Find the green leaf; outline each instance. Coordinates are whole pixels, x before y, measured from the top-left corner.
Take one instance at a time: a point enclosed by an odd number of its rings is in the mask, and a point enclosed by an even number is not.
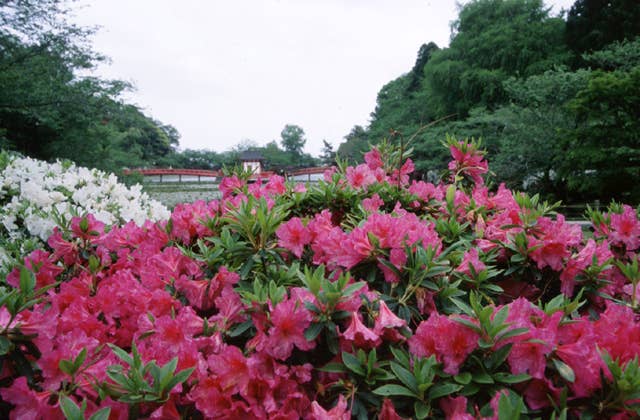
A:
[[[472,374],[469,372],[463,372],[459,374],[454,376],[454,379],[457,383],[465,385],[470,383],[472,379]]]
[[[6,355],[11,350],[12,344],[10,340],[6,337],[4,336],[0,336],[0,356]]]
[[[86,359],[87,353],[87,352],[86,348],[83,348],[73,362],[74,372],[78,370],[82,365]]]
[[[446,382],[442,383],[439,383],[430,388],[428,396],[430,400],[433,400],[441,397],[446,396],[458,391],[463,387],[462,385]]]
[[[493,352],[486,358],[484,363],[488,370],[492,370],[498,367],[505,361],[509,354],[513,345],[512,342],[501,347]]]
[[[430,408],[428,405],[421,401],[416,401],[414,404],[414,409],[416,416],[417,419],[424,419],[428,417],[430,413]]]
[[[360,360],[352,354],[346,352],[342,352],[342,358],[343,362],[348,369],[357,374],[364,377],[366,373],[361,365]]]
[[[494,325],[503,325],[508,315],[509,307],[505,306],[502,308],[494,315],[493,322]]]
[[[398,379],[406,386],[416,394],[420,393],[419,392],[418,387],[418,383],[414,375],[402,366],[395,362],[391,362],[390,365],[391,369]]]
[[[474,312],[472,308],[464,302],[456,298],[452,297],[451,296],[450,301],[453,303],[467,315],[474,317]]]
[[[169,383],[173,377],[173,373],[174,373],[177,366],[178,361],[178,357],[174,357],[168,362],[160,369],[160,385],[159,389],[164,390]]]
[[[471,321],[463,318],[460,318],[455,316],[451,318],[452,320],[461,324],[469,328],[478,333],[482,333],[482,329],[477,325]]]
[[[164,390],[166,392],[170,391],[173,387],[179,383],[183,383],[190,377],[194,370],[194,368],[188,368],[179,372],[173,377]]]
[[[33,272],[29,270],[25,267],[20,268],[20,290],[28,296],[29,296],[33,293],[36,283],[36,278]]]
[[[503,372],[499,372],[492,375],[495,380],[503,383],[512,384],[523,382],[532,379],[530,375],[524,373],[518,374],[512,374]]]
[[[387,384],[389,385],[384,385],[372,391],[374,394],[384,396],[406,396],[415,398],[419,398],[416,394],[407,388],[403,386],[395,384]]]
[[[575,380],[575,374],[572,368],[565,363],[560,360],[556,359],[552,359],[553,364],[560,375],[566,380],[572,384]]]
[[[76,371],[74,365],[71,361],[64,359],[60,360],[59,363],[58,368],[64,373],[68,375],[73,375]]]
[[[122,349],[110,343],[107,344],[116,355],[119,358],[126,363],[131,366],[133,366],[133,360],[129,354]]]
[[[483,284],[482,287],[483,289],[488,290],[497,294],[505,292],[503,291],[505,290],[501,287],[495,284],[491,283],[486,283],[488,284]]]
[[[485,372],[477,372],[473,374],[473,381],[477,383],[484,384],[492,384],[494,383],[494,379],[490,375]]]
[[[329,363],[322,367],[318,369],[319,371],[333,373],[343,373],[347,371],[347,370],[344,364],[340,363],[332,362],[333,363]]]
[[[402,350],[395,347],[390,347],[391,352],[396,360],[402,365],[407,367],[410,366],[410,362],[408,354]]]
[[[84,413],[77,404],[65,395],[61,395],[59,401],[61,409],[64,415],[67,420],[84,420]]]
[[[530,330],[527,328],[515,328],[510,330],[509,330],[505,333],[501,335],[499,335],[499,340],[502,340],[510,338],[527,333]]]
[[[227,332],[228,337],[236,337],[242,334],[246,331],[253,326],[253,324],[251,320],[241,323],[236,325]]]
[[[132,343],[132,347],[133,363],[132,367],[137,368],[142,367],[142,360],[139,352],[137,348],[135,340],[133,340]]]
[[[306,331],[305,329],[304,335],[306,340],[309,341],[314,341],[322,331],[324,327],[324,323],[312,323]]]
[[[110,413],[111,408],[110,407],[106,407],[97,411],[91,416],[89,420],[108,420]]]
[[[342,294],[344,297],[348,297],[355,293],[357,291],[361,289],[365,284],[364,282],[358,282],[353,284],[352,284],[345,288]]]

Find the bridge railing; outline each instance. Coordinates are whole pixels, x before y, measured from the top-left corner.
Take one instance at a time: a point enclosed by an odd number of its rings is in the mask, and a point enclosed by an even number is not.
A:
[[[146,168],[144,169],[129,169],[124,171],[125,175],[137,173],[145,177],[148,181],[161,183],[166,182],[176,182],[180,183],[185,182],[207,182],[218,183],[223,176],[222,171],[214,170],[190,169],[158,168]],[[304,182],[316,182],[322,179],[324,172],[330,167],[315,167],[299,169],[287,172],[284,176],[289,180]],[[254,181],[260,178],[265,179],[275,174],[275,172],[269,171],[263,171],[259,174],[255,174],[249,179]]]

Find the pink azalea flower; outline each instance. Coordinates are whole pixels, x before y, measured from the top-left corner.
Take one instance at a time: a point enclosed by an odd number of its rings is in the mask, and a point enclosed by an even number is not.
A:
[[[474,416],[468,413],[467,412],[467,397],[461,396],[454,398],[449,396],[439,400],[440,406],[448,420],[473,420]]]
[[[317,401],[313,401],[311,405],[311,412],[308,418],[310,420],[347,420],[351,419],[351,411],[348,409],[347,402],[342,394],[340,394],[336,406],[329,410],[325,410]]]
[[[372,196],[372,197],[364,199],[362,203],[363,208],[368,212],[376,212],[384,203],[384,201],[380,198],[378,194],[377,193]]]
[[[511,351],[507,359],[513,374],[527,373],[535,378],[543,379],[548,355],[553,351],[557,344],[557,332],[562,313],[557,311],[553,315],[548,316],[538,308],[533,306],[529,301],[523,298],[518,298],[509,305],[509,312],[506,322],[511,324],[511,328],[527,328],[528,332],[510,339],[513,344]]]
[[[571,247],[577,246],[580,242],[582,238],[581,228],[577,225],[570,225],[566,223],[563,215],[559,214],[555,222],[546,217],[539,217],[537,227],[540,233],[531,239],[530,246],[536,246],[537,248],[531,252],[531,257],[537,264],[539,269],[543,269],[547,266],[556,271],[562,270],[564,260],[571,256]]]
[[[412,159],[407,159],[399,170],[394,170],[389,180],[392,185],[397,185],[404,186],[408,185],[409,181],[409,174],[413,173],[415,169]]]
[[[206,376],[199,381],[198,385],[191,390],[188,395],[188,400],[194,402],[197,409],[203,414],[205,418],[216,418],[223,417],[234,409],[234,395],[220,388],[220,382],[214,377],[210,376]],[[238,404],[246,405],[245,401],[239,401]]]
[[[573,291],[575,284],[576,277],[581,274],[584,270],[592,264],[594,255],[596,258],[597,264],[601,265],[613,256],[606,242],[597,245],[593,239],[589,239],[585,245],[579,253],[568,260],[565,267],[560,276],[562,293],[569,297],[573,295]]]
[[[300,301],[292,299],[287,299],[277,304],[271,311],[271,326],[268,332],[268,337],[263,350],[273,357],[280,360],[285,360],[290,356],[294,346],[301,350],[309,350],[315,348],[315,342],[307,340],[304,335],[304,331],[310,326],[313,317]]]
[[[355,348],[370,349],[376,347],[381,343],[381,338],[375,332],[364,325],[360,319],[357,312],[351,312],[351,320],[348,327],[341,335],[344,340],[344,346],[342,346],[345,350],[349,350],[352,344]]]
[[[623,364],[633,359],[636,355],[640,354],[640,323],[631,308],[610,302],[607,302],[606,310],[601,314],[599,319],[593,323],[594,332],[594,336],[592,340],[595,339],[599,348],[608,352],[614,360],[619,359]]]
[[[397,413],[393,404],[392,400],[388,398],[384,398],[382,406],[378,415],[378,420],[403,420]]]
[[[396,342],[404,339],[404,337],[399,333],[397,329],[404,329],[407,325],[406,321],[398,317],[391,311],[383,300],[379,300],[379,308],[378,315],[375,321],[373,332],[385,340]]]
[[[372,254],[374,247],[371,243],[367,234],[367,231],[363,228],[355,228],[340,244],[340,249],[337,255],[333,256],[332,261],[341,266],[347,269],[349,269],[368,258]]]
[[[334,166],[331,167],[323,172],[323,177],[324,181],[329,183],[332,182],[333,176],[336,172],[337,174],[337,168]]]
[[[592,341],[580,340],[574,343],[557,346],[556,355],[573,370],[575,377],[574,382],[569,384],[575,396],[579,398],[590,396],[596,390],[601,388],[601,371],[606,369],[604,362],[596,347]]]
[[[311,234],[307,228],[303,224],[300,218],[294,217],[279,226],[276,232],[276,234],[279,240],[278,242],[280,246],[289,250],[299,259],[302,255],[304,250],[304,246],[309,244],[311,241]]]
[[[218,189],[222,192],[223,198],[227,198],[242,190],[246,183],[240,179],[235,175],[229,177],[224,177],[221,181]]]
[[[476,274],[486,269],[485,264],[479,259],[478,248],[470,248],[464,255],[463,259],[459,266],[456,269],[456,271],[463,273],[470,277],[475,277],[472,276],[470,267],[474,267],[473,268]]]
[[[238,293],[231,288],[223,288],[221,293],[215,300],[215,306],[218,310],[217,314],[210,317],[208,322],[212,325],[217,325],[219,330],[224,331],[228,329],[231,325],[245,321],[247,317],[244,313],[244,305],[242,302]]]
[[[356,188],[365,188],[370,185],[375,183],[377,180],[375,173],[365,164],[361,164],[355,167],[348,167],[346,171],[346,177],[348,182],[351,187]]]
[[[224,347],[220,353],[211,355],[207,360],[209,368],[213,375],[217,378],[220,388],[230,394],[243,392],[247,387],[250,380],[250,373],[248,361],[238,347],[229,345]]]
[[[37,249],[33,251],[25,258],[24,263],[25,268],[34,273],[36,280],[36,289],[52,284],[56,282],[56,276],[63,272],[64,268],[55,264],[50,254],[45,251]],[[20,285],[20,267],[15,267],[7,277],[7,283],[14,287],[18,288]]]
[[[37,392],[32,390],[28,387],[26,378],[22,376],[14,380],[13,384],[7,388],[0,388],[0,395],[4,401],[15,405],[14,409],[11,413],[11,419],[24,419],[29,420],[62,418],[60,408],[48,404],[51,393],[47,391],[41,392]]]
[[[459,368],[466,359],[468,355],[477,348],[478,334],[469,328],[453,320],[446,316],[433,312],[427,321],[421,322],[417,328],[414,335],[409,339],[409,349],[412,354],[421,357],[428,357],[431,355],[436,355],[436,359],[444,364],[444,372],[454,375],[459,372]]]
[[[195,238],[213,234],[206,226],[205,222],[216,214],[220,208],[215,200],[207,204],[204,200],[199,200],[192,203],[178,204],[174,209],[171,216],[172,228],[171,234],[172,238],[178,239],[185,244],[189,244]]]
[[[78,237],[87,240],[93,243],[98,241],[104,233],[105,224],[97,220],[91,213],[83,217],[74,217],[71,221],[71,231]]]
[[[281,195],[286,192],[286,188],[285,181],[284,177],[277,175],[275,175],[270,177],[267,183],[264,187],[265,192],[266,192],[270,195]]]
[[[383,167],[383,164],[380,152],[378,148],[374,147],[368,152],[364,154],[364,159],[367,165],[371,170],[375,170]]]
[[[610,214],[611,223],[610,224],[611,230],[609,234],[609,239],[613,245],[624,244],[628,252],[629,251],[634,250],[640,247],[640,221],[637,216],[635,210],[630,206],[624,205],[622,214],[614,213]]]
[[[438,189],[431,183],[427,183],[423,181],[416,181],[414,180],[408,189],[409,193],[416,196],[420,200],[427,202],[432,199],[439,200],[443,199],[442,191]]]
[[[62,259],[65,265],[69,266],[73,264],[78,256],[78,243],[66,241],[58,227],[55,227],[52,235],[48,238],[47,243],[53,250],[52,259],[57,260]]]
[[[454,174],[461,174],[469,176],[476,185],[483,185],[484,181],[481,175],[488,172],[488,165],[480,152],[466,145],[468,147],[466,151],[463,151],[464,143],[459,141],[457,145],[451,145],[450,148],[451,155],[454,160],[449,163],[448,168]]]

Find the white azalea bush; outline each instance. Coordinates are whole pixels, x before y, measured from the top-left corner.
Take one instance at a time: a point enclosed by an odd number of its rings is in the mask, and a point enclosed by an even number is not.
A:
[[[59,161],[51,163],[0,152],[0,274],[4,272],[18,259],[33,250],[41,247],[53,231],[54,227],[66,224],[72,216],[90,213],[99,221],[111,226],[133,221],[140,226],[147,220],[166,220],[170,214],[169,210],[157,201],[150,199],[148,195],[142,191],[140,185],[128,187],[120,183],[115,175],[94,169],[79,167],[68,161]]]

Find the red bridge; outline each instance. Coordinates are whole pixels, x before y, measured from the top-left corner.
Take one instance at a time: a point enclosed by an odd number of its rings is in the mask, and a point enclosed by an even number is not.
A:
[[[159,177],[158,182],[163,182],[163,177],[166,181],[177,179],[177,182],[183,182],[183,177],[191,178],[196,176],[197,182],[201,182],[203,177],[216,180],[224,176],[222,171],[216,170],[190,169],[176,169],[152,168],[150,169],[128,169],[123,171],[125,175],[138,173],[145,177]],[[287,172],[285,175],[287,179],[294,179],[300,181],[311,181],[315,180],[326,171],[330,167],[314,167],[312,168],[303,168]],[[261,173],[252,175],[250,179],[267,178],[276,174],[274,171],[262,171]]]

